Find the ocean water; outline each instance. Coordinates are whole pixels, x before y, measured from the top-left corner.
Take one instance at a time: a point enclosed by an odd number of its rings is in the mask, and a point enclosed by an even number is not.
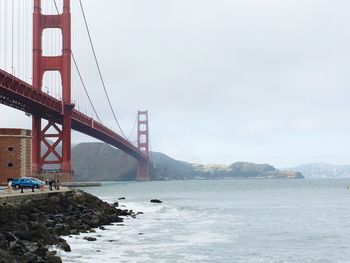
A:
[[[84,234],[66,238],[72,249],[70,253],[58,251],[64,262],[241,262],[350,262],[350,192],[347,188],[350,184],[350,180],[315,180],[241,180],[142,182],[106,183],[101,187],[83,189],[109,202],[115,202],[120,197],[127,198],[118,202],[130,209],[144,213],[135,219],[127,218],[124,223],[107,226],[105,231],[98,229],[96,233]],[[163,204],[153,204],[149,202],[153,197],[162,200]],[[94,243],[83,239],[86,235],[98,238]]]

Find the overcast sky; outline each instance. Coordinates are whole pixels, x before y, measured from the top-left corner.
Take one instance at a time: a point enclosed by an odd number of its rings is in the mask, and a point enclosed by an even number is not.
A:
[[[260,163],[269,163],[278,167],[287,167],[310,162],[327,162],[337,164],[350,164],[350,15],[350,1],[334,0],[131,0],[84,0],[84,5],[94,43],[108,89],[122,125],[127,133],[131,130],[138,109],[149,109],[152,150],[165,153],[175,158],[191,162],[227,164],[238,161],[248,161]],[[31,127],[31,120],[22,113],[0,106],[0,127]],[[114,127],[113,119],[106,106],[106,101],[100,89],[94,96],[95,102],[100,105],[103,121]],[[73,142],[90,141],[94,139],[73,133]]]

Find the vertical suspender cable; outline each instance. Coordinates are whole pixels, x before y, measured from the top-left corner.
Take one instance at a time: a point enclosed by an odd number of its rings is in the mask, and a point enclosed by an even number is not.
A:
[[[5,11],[4,18],[4,23],[5,27],[4,34],[4,58],[5,56],[4,62],[4,66],[5,70],[8,70],[7,66],[8,62],[8,44],[7,46],[8,40],[8,23],[7,25],[8,17],[8,8],[7,1],[5,1],[5,5],[4,7]]]
[[[98,62],[97,57],[90,32],[85,14],[81,0],[79,0],[79,2],[82,13],[84,20],[85,25],[88,35],[91,47],[93,52],[94,58],[97,68],[104,91],[110,108],[117,125],[119,128],[124,138],[127,139],[127,138],[122,129],[117,118],[111,103],[105,84],[100,67]]]
[[[14,75],[15,74],[14,69],[14,63],[13,65],[14,61],[14,1],[12,0],[11,3],[12,3],[11,8],[12,17],[11,22],[11,63],[12,75]]]
[[[102,124],[102,122],[99,117],[90,97],[88,92],[87,91],[86,87],[81,74],[76,60],[72,51],[71,54],[73,60],[73,64],[74,64],[78,74],[80,80],[85,91],[89,101],[97,117],[98,121]],[[57,13],[59,13],[58,7],[56,1],[57,0],[54,0],[55,10],[56,8]]]

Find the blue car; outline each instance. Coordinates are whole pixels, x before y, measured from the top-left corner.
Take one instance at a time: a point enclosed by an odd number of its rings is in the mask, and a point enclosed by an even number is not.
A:
[[[12,187],[17,189],[22,187],[25,188],[34,188],[32,187],[39,189],[44,183],[41,181],[37,179],[33,178],[23,177],[24,178],[13,179],[12,182]]]

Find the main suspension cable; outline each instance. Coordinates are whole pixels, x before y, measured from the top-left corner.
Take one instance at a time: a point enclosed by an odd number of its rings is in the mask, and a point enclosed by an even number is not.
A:
[[[129,142],[134,132],[137,125],[138,119],[136,116],[135,121],[133,127],[127,139],[128,139]]]
[[[111,110],[117,125],[120,130],[122,134],[125,139],[128,139],[126,135],[125,135],[117,118],[114,110],[109,97],[104,80],[102,74],[98,61],[94,46],[92,40],[92,39],[87,21],[85,13],[81,0],[79,0],[80,6],[84,20],[85,25],[89,39],[90,43],[93,53],[94,58],[98,71],[99,75],[106,97],[108,101],[109,106]]]
[[[73,61],[76,66],[76,69],[80,80],[82,84],[88,99],[99,122],[102,124],[102,122],[94,106],[87,90],[84,82],[80,71],[77,65],[77,63],[73,53],[71,51],[71,54]]]

